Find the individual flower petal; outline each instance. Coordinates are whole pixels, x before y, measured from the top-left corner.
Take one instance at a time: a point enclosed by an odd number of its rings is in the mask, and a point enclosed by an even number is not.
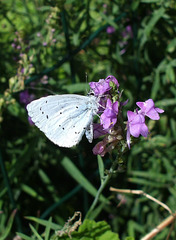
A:
[[[119,85],[118,80],[112,75],[110,75],[104,80],[109,83],[110,82],[114,82],[116,85],[118,89]]]
[[[110,99],[107,100],[106,108],[100,118],[100,121],[103,126],[104,129],[110,129],[114,126],[117,121],[118,109],[118,102],[112,103]]]
[[[101,141],[97,143],[93,149],[93,154],[96,155],[104,156],[104,154],[103,154],[105,150],[106,146],[106,144],[102,141]]]
[[[109,26],[106,28],[106,32],[109,34],[111,34],[115,32],[115,28],[113,26]]]
[[[143,115],[141,114],[136,113],[129,111],[127,112],[128,122],[128,127],[130,131],[130,134],[135,137],[139,137],[140,134],[145,137],[147,137],[148,133],[148,129],[146,125],[145,124],[145,119]]]
[[[97,82],[91,82],[89,83],[90,87],[93,91],[96,96],[101,95],[102,95],[106,92],[110,90],[112,88],[109,86],[109,82],[107,82],[103,79],[101,79]]]
[[[99,103],[99,113],[101,113],[106,109],[106,105],[108,97],[108,95],[104,95],[106,96],[101,97]]]
[[[34,101],[35,96],[33,94],[29,94],[28,90],[23,90],[25,91],[20,92],[19,97],[20,102],[24,104],[25,106],[31,102],[33,99]]]
[[[28,116],[28,121],[30,125],[34,125],[34,124],[31,118]]]
[[[141,109],[141,113],[142,113],[150,118],[150,119],[155,120],[159,120],[160,118],[159,114],[157,113],[162,113],[165,111],[159,108],[156,108],[153,100],[151,99],[146,100],[148,101],[142,102],[138,102],[136,103],[138,107],[142,108]]]
[[[89,83],[90,87],[93,91],[96,96],[97,96],[101,95],[100,96],[106,93],[108,93],[108,92],[112,87],[110,86],[110,82],[114,82],[118,89],[119,85],[119,84],[117,80],[114,76],[110,75],[105,79],[101,79],[97,82],[91,82]]]
[[[130,147],[130,135],[137,138],[140,135],[147,137],[148,135],[148,128],[145,123],[145,118],[143,114],[131,112],[132,111],[128,111],[127,114],[128,119],[127,128],[127,142],[129,149]]]
[[[98,123],[94,123],[93,125],[94,139],[95,139],[108,133],[108,130],[105,130],[102,125]]]

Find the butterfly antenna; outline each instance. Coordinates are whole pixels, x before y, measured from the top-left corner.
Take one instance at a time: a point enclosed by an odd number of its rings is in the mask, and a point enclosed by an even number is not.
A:
[[[87,88],[88,80],[88,76],[87,72],[85,72],[86,82],[86,90],[87,96],[89,93]]]

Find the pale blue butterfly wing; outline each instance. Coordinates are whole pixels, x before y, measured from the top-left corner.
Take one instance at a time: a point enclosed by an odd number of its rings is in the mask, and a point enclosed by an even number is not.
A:
[[[99,106],[98,101],[96,97],[91,95],[87,96],[84,96],[72,94],[68,94],[64,95],[56,95],[44,97],[33,101],[29,104],[27,106],[28,113],[32,120],[39,129],[44,132],[47,137],[53,142],[59,146],[64,147],[71,147],[79,143],[82,138],[83,134],[86,133],[86,136],[90,143],[92,142],[93,136],[93,116],[97,113]]]

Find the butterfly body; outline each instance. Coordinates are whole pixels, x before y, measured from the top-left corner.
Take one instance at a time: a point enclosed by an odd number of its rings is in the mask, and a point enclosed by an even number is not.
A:
[[[61,147],[71,147],[79,143],[82,138],[84,132],[89,142],[92,142],[93,138],[93,117],[97,114],[99,106],[97,97],[91,95],[87,96],[83,96],[74,94],[65,94],[63,95],[56,95],[44,97],[33,101],[29,104],[27,106],[28,113],[32,120],[39,129],[44,132],[49,139],[56,144]]]

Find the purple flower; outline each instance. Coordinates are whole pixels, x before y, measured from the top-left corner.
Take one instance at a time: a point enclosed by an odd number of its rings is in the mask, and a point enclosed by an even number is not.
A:
[[[110,90],[110,88],[109,83],[104,80],[105,79],[101,79],[97,82],[90,82],[89,84],[91,89],[93,90],[94,94],[98,96],[98,95],[102,95],[106,92]]]
[[[118,89],[119,85],[119,84],[117,80],[114,76],[110,75],[105,79],[101,79],[97,82],[91,82],[89,83],[90,87],[93,91],[96,96],[103,95],[103,94],[108,92],[112,87],[110,86],[110,82],[114,82],[116,85]]]
[[[110,129],[114,126],[117,121],[118,109],[118,102],[116,102],[112,103],[110,99],[107,99],[106,108],[100,118],[100,121],[103,126],[104,129]]]
[[[35,96],[33,94],[29,94],[28,90],[26,90],[22,91],[19,95],[19,99],[21,103],[25,105],[26,108],[27,104],[29,104],[33,99],[34,101]],[[34,124],[29,116],[28,117],[28,121],[30,125],[34,125]]]
[[[93,149],[93,154],[95,155],[99,155],[103,157],[105,155],[106,151],[105,152],[106,146],[106,144],[102,141],[101,141],[97,143]]]
[[[42,84],[47,84],[48,82],[48,77],[49,76],[45,75],[40,79]]]
[[[124,38],[128,38],[129,37],[133,38],[133,33],[132,28],[129,24],[128,27],[127,25],[125,29],[122,33],[122,37]]]
[[[106,28],[106,32],[109,34],[111,34],[115,32],[115,28],[113,26],[109,26]]]
[[[41,33],[39,31],[37,34],[37,37],[41,37]]]
[[[138,102],[136,103],[139,108],[140,106],[141,110],[139,112],[143,114],[153,120],[159,120],[160,118],[159,114],[157,113],[162,113],[165,111],[159,108],[156,108],[153,100],[151,99],[146,100],[148,101],[142,102]]]
[[[34,125],[34,124],[31,118],[28,116],[28,121],[30,125]]]
[[[28,90],[23,90],[25,91],[20,92],[19,97],[20,102],[24,104],[25,106],[31,102],[33,99],[34,101],[35,96],[33,94],[29,94]]]
[[[145,137],[149,136],[148,135],[148,128],[145,123],[145,118],[143,114],[139,113],[135,113],[131,111],[127,111],[128,122],[127,123],[127,142],[129,149],[130,147],[130,135],[137,138],[140,134]]]
[[[108,133],[108,130],[105,130],[102,125],[98,123],[94,123],[93,126],[94,135],[94,139],[95,139]]]
[[[104,80],[109,83],[112,82],[114,82],[118,89],[119,85],[118,80],[112,75],[110,75]]]
[[[47,46],[47,42],[43,42],[43,46]]]
[[[15,45],[17,44],[13,43],[10,45],[14,48],[17,46]]]

